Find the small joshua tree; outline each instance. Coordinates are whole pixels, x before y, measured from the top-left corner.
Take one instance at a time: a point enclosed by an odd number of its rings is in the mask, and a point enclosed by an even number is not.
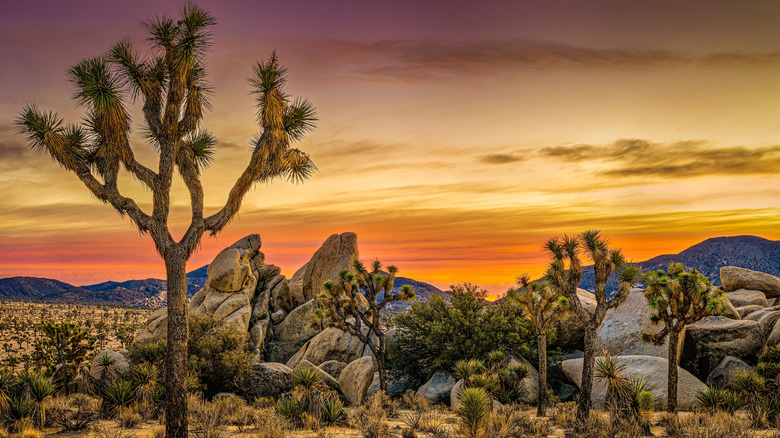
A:
[[[678,373],[677,369],[680,335],[687,325],[692,324],[707,316],[722,314],[725,309],[724,296],[721,290],[713,289],[708,279],[695,269],[686,270],[682,263],[671,263],[666,271],[662,270],[646,272],[641,280],[647,285],[643,293],[652,312],[650,319],[653,324],[663,323],[663,329],[657,333],[642,333],[642,340],[657,345],[663,345],[668,337],[668,398],[667,411],[672,413],[676,412]]]
[[[392,265],[387,267],[388,275],[381,273],[382,263],[378,260],[374,261],[369,272],[360,260],[354,260],[353,265],[354,274],[351,270],[340,271],[338,284],[329,279],[323,285],[323,291],[318,298],[319,304],[325,311],[326,315],[336,327],[357,337],[370,348],[377,362],[380,380],[380,389],[387,392],[386,349],[386,337],[385,330],[381,325],[381,311],[388,303],[402,301],[411,301],[415,299],[415,291],[408,285],[403,285],[398,293],[391,294],[398,269]]]
[[[41,329],[47,338],[42,341],[42,345],[56,349],[58,360],[62,367],[64,387],[67,396],[69,393],[69,381],[68,362],[77,367],[85,360],[87,354],[93,350],[95,345],[95,338],[86,330],[75,324],[69,322],[57,323],[49,321],[42,321]]]
[[[538,396],[537,416],[545,416],[548,396],[546,389],[547,385],[547,330],[559,319],[565,314],[569,307],[569,301],[556,290],[552,288],[545,282],[531,282],[529,274],[523,274],[516,279],[520,289],[510,289],[506,295],[509,299],[520,303],[524,310],[524,316],[533,323],[536,330],[539,366],[538,381],[540,390]]]
[[[578,236],[565,236],[561,239],[557,237],[550,239],[545,245],[553,259],[547,273],[547,278],[552,288],[568,299],[573,312],[578,316],[585,326],[584,341],[585,346],[581,389],[578,403],[577,418],[579,424],[584,425],[590,413],[591,399],[596,352],[596,336],[608,309],[616,308],[625,302],[633,285],[637,283],[640,272],[639,268],[627,263],[620,249],[610,249],[608,241],[601,236],[600,231],[590,230]],[[579,256],[583,250],[594,263],[596,308],[592,315],[585,310],[577,294],[577,288],[582,279],[582,266]],[[619,282],[619,289],[611,298],[607,299],[606,284],[612,274],[616,274]]]

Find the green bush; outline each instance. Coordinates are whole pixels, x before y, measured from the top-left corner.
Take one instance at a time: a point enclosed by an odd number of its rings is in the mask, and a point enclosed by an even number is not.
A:
[[[477,387],[465,388],[458,393],[458,398],[460,405],[457,413],[460,419],[462,428],[467,436],[474,438],[480,436],[483,430],[487,416],[490,411],[492,400],[485,389]]]
[[[396,316],[395,323],[398,331],[388,346],[388,355],[391,372],[408,376],[413,386],[419,386],[437,370],[450,369],[460,360],[487,358],[490,353],[497,350],[527,356],[533,353],[535,338],[531,324],[522,314],[520,307],[506,301],[491,303],[485,300],[488,292],[471,284],[450,286],[451,298],[449,303],[440,296],[434,295],[428,301],[413,303],[409,311]]]
[[[299,424],[301,421],[305,408],[304,403],[291,395],[287,395],[275,403],[274,407],[274,411],[280,416],[294,423]]]
[[[196,377],[207,397],[215,395],[220,392],[235,392],[240,393],[243,387],[243,378],[251,372],[251,355],[248,349],[248,333],[240,331],[236,325],[221,323],[217,324],[209,317],[193,315],[189,319],[190,334],[188,346],[189,352],[188,364],[190,372]]]

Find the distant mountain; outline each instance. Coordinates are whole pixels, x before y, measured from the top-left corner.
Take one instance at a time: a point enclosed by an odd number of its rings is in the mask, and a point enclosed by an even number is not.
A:
[[[774,241],[751,235],[733,236],[711,238],[688,248],[677,254],[662,255],[637,263],[645,271],[667,268],[671,262],[679,262],[690,268],[695,268],[705,275],[715,285],[720,285],[719,269],[724,266],[736,266],[780,276],[780,241]],[[594,275],[592,266],[583,267],[583,278],[580,287],[592,291],[594,287]],[[613,278],[608,284],[608,291],[616,291],[619,285]]]
[[[396,277],[394,282],[392,292],[397,293],[403,285],[407,285],[411,286],[415,292],[416,296],[416,301],[426,301],[434,295],[441,295],[447,300],[449,300],[450,292],[443,291],[430,284],[403,277]],[[385,307],[385,311],[390,312],[395,312],[408,309],[411,305],[411,303],[405,302],[393,302],[395,303],[390,303]],[[377,301],[381,301],[383,297],[379,296]]]

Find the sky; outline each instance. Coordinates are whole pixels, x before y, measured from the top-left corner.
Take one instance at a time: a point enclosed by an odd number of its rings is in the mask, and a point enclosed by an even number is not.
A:
[[[245,198],[239,217],[215,238],[205,237],[188,270],[207,264],[219,250],[248,233],[260,233],[267,262],[279,265],[289,278],[331,233],[357,232],[361,258],[396,264],[402,275],[441,286],[470,281],[498,294],[510,287],[518,274],[542,275],[550,259],[541,246],[551,236],[597,229],[634,261],[682,250],[709,237],[748,234],[780,240],[780,63],[780,3],[761,1],[407,1],[199,1],[216,19],[213,52],[207,56],[208,79],[214,88],[213,107],[201,124],[219,138],[215,162],[204,174],[206,213],[217,211],[250,157],[250,139],[259,131],[248,80],[252,65],[275,50],[289,70],[288,93],[310,99],[319,110],[318,128],[296,146],[310,153],[320,171],[300,186],[282,180],[256,186]],[[140,21],[156,14],[177,13],[181,1],[71,1],[1,2],[0,7],[0,277],[24,275],[54,278],[77,285],[151,277],[164,279],[164,266],[148,236],[141,236],[128,220],[94,199],[74,176],[28,148],[12,123],[26,102],[59,112],[68,122],[78,122],[84,115],[71,98],[74,91],[65,71],[79,60],[102,54],[121,38],[130,38],[139,51],[148,48]],[[179,237],[189,224],[189,198],[182,183],[174,185],[171,227]],[[127,101],[135,117],[133,143],[139,160],[151,167],[156,157],[141,135],[140,102]],[[149,211],[152,197],[127,174],[120,179],[120,190]]]

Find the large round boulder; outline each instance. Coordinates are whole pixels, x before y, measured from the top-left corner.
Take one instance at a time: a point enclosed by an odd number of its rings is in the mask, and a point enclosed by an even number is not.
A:
[[[524,403],[534,405],[538,402],[539,386],[539,374],[532,364],[525,359],[524,357],[511,355],[505,364],[505,368],[520,366],[528,367],[528,374],[521,382],[526,391],[526,395],[522,399]]]
[[[732,356],[749,362],[755,359],[756,355],[765,344],[765,336],[758,322],[749,320],[735,320],[720,316],[712,316],[704,318],[698,322],[687,327],[680,361],[680,365],[700,379],[705,379],[726,356]]]
[[[725,293],[726,297],[736,308],[753,305],[758,305],[764,307],[769,307],[766,296],[763,292],[756,290],[742,289],[738,289],[734,291]]]
[[[296,308],[286,316],[284,320],[274,328],[276,353],[275,360],[286,362],[291,357],[310,339],[314,337],[321,332],[322,323],[315,313],[315,311],[318,307],[316,300],[311,300],[306,303]]]
[[[253,364],[251,373],[246,377],[245,388],[247,395],[254,397],[277,397],[286,392],[292,391],[292,376],[293,370],[281,363],[269,362]]]
[[[250,264],[250,258],[248,252],[243,254],[237,248],[229,247],[221,251],[208,266],[207,271],[208,278],[207,285],[209,288],[222,292],[234,292],[242,289],[250,275],[254,278]]]
[[[389,374],[388,376],[387,389],[387,393],[391,398],[399,397],[411,388],[409,380],[406,376],[400,376],[396,377]],[[381,387],[379,375],[378,371],[375,373],[366,395],[366,399],[371,397],[374,394],[380,391]]]
[[[740,375],[751,370],[751,367],[743,361],[737,358],[730,356],[726,356],[714,370],[709,375],[706,380],[706,385],[713,387],[723,389],[729,388],[736,378]]]
[[[641,289],[632,289],[626,301],[619,307],[607,311],[603,322],[598,332],[597,345],[597,351],[607,350],[614,355],[640,355],[664,357],[668,357],[668,340],[660,346],[641,341],[642,332],[654,333],[661,330],[663,326],[653,325],[650,321],[651,311]]]
[[[354,259],[359,258],[357,235],[351,232],[331,235],[314,254],[309,262],[296,271],[290,281],[289,291],[294,307],[302,304],[316,297],[321,292],[323,283],[328,280],[338,280],[340,271],[351,268]]]
[[[318,366],[321,369],[325,372],[337,379],[339,378],[341,373],[348,363],[335,360],[329,360],[322,363]]]
[[[164,307],[156,310],[152,313],[146,323],[136,332],[134,340],[135,344],[141,344],[158,342],[167,338],[167,331],[168,321],[167,308]]]
[[[577,314],[569,313],[554,324],[556,331],[556,340],[555,345],[564,349],[573,349],[584,350],[584,324]],[[582,289],[577,289],[577,295],[582,306],[589,316],[593,315],[595,311],[597,303],[594,294]]]
[[[363,355],[364,345],[360,339],[346,332],[334,327],[329,327],[304,344],[295,355],[288,360],[288,365],[293,367],[301,360],[307,360],[316,365],[322,364],[323,362],[336,360],[340,362],[349,363]]]
[[[655,386],[651,391],[655,397],[655,409],[662,409],[666,407],[668,396],[667,387],[668,362],[665,358],[637,355],[629,355],[627,356],[618,356],[617,360],[626,364],[623,374],[627,377],[648,378],[650,386]],[[678,409],[688,410],[698,405],[697,395],[701,392],[706,390],[707,386],[686,370],[678,367]],[[562,362],[562,368],[565,375],[579,388],[581,387],[583,367],[583,359],[570,359]],[[606,395],[606,383],[594,377],[591,398],[594,408],[599,409],[604,408]]]
[[[754,271],[749,269],[732,266],[720,267],[720,276],[724,291],[729,292],[735,291],[739,289],[745,289],[762,291],[768,298],[774,298],[780,296],[780,278],[762,272]]]
[[[361,357],[347,365],[341,373],[339,379],[339,383],[342,393],[348,402],[355,405],[361,404],[365,397],[374,376],[376,369],[376,364],[372,357]]]
[[[437,371],[426,383],[417,390],[417,394],[425,398],[433,403],[439,403],[447,400],[451,392],[457,381],[455,379],[448,371]]]

